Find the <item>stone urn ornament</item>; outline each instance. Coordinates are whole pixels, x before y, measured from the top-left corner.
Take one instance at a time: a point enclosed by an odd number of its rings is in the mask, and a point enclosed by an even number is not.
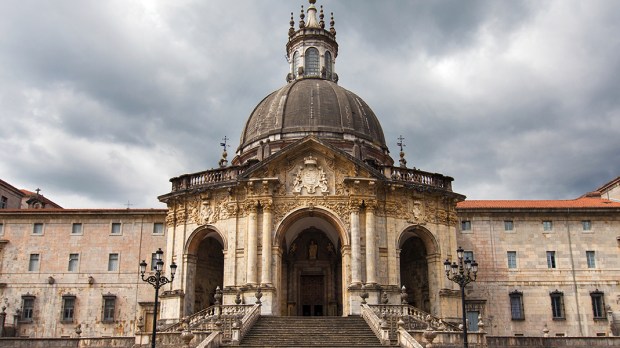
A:
[[[263,295],[262,292],[260,285],[255,292],[256,301],[255,303],[260,305],[261,303],[261,299]]]
[[[361,289],[360,297],[362,298],[362,304],[367,304],[366,300],[369,296],[369,294],[368,292],[365,284],[362,284]]]
[[[242,302],[241,295],[241,291],[239,290],[237,290],[235,298],[235,303],[236,305],[240,305]]]
[[[406,287],[403,285],[401,289],[401,304],[406,305],[408,304],[407,298],[408,300],[408,295],[406,291]]]
[[[215,297],[215,305],[219,305],[221,304],[222,296],[222,291],[219,286],[217,286],[215,292],[214,299]]]

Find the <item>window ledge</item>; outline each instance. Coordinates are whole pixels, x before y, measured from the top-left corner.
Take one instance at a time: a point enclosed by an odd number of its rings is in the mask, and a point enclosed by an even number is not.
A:
[[[566,321],[566,318],[551,318],[555,321]]]

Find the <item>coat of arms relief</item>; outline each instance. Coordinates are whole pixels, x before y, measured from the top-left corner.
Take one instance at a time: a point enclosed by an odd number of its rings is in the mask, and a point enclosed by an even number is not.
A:
[[[329,193],[327,175],[321,166],[319,166],[316,158],[312,156],[304,157],[304,165],[299,167],[293,183],[293,193],[301,194],[304,187],[308,194],[315,194],[317,191],[325,195]]]

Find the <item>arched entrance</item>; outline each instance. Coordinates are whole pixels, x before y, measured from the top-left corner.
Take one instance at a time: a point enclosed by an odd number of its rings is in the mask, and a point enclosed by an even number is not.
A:
[[[434,240],[430,232],[420,229],[412,229],[404,232],[401,237],[400,242],[400,268],[401,284],[406,287],[407,297],[407,301],[409,304],[427,312],[432,313],[432,296],[430,283],[429,271],[432,267],[429,263],[429,256],[435,254],[435,245]],[[432,277],[434,272],[430,272]]]
[[[284,229],[280,231],[281,268],[280,281],[282,291],[281,302],[281,315],[296,316],[338,316],[343,314],[343,282],[341,249],[342,245],[340,234],[329,217],[315,211],[298,214],[284,225]]]
[[[204,229],[195,232],[190,238],[188,245],[186,257],[187,263],[187,277],[188,281],[186,306],[189,306],[187,314],[197,312],[214,304],[214,294],[217,286],[223,285],[224,269],[224,244],[219,234],[211,229]]]

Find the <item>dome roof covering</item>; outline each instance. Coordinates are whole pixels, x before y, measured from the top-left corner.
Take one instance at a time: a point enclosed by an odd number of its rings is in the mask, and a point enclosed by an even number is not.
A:
[[[380,148],[387,149],[383,132],[380,123],[372,110],[360,97],[331,81],[317,78],[304,78],[290,83],[270,94],[259,103],[250,116],[242,132],[239,150],[242,150],[261,140],[270,139],[297,139],[313,134],[324,138],[347,139],[362,139]]]

